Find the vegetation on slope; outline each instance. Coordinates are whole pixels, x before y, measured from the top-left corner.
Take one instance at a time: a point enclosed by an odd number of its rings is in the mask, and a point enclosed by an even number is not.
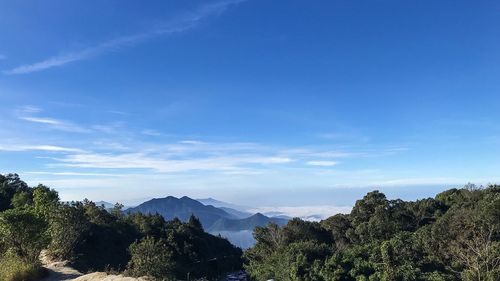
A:
[[[368,193],[363,199],[357,201],[350,214],[338,214],[319,223],[302,221],[296,218],[281,228],[275,225],[257,228],[254,233],[257,244],[245,253],[246,260],[245,268],[254,280],[274,279],[282,281],[293,280],[314,281],[347,280],[426,280],[430,281],[449,280],[500,280],[500,186],[492,186],[482,189],[470,185],[463,189],[452,189],[439,194],[433,199],[426,199],[413,202],[398,200],[388,200],[385,195],[377,191]]]
[[[113,271],[123,271],[131,276],[148,275],[158,280],[172,280],[185,279],[188,275],[192,280],[203,277],[212,279],[226,272],[241,268],[241,250],[233,246],[225,239],[205,233],[198,218],[192,217],[185,224],[177,219],[166,221],[159,215],[149,215],[139,214],[123,215],[119,205],[109,212],[90,201],[61,203],[56,192],[42,185],[31,188],[14,174],[4,176],[0,175],[0,281],[37,280],[43,272],[38,258],[42,249],[47,248],[54,258],[71,261],[74,267],[83,272],[108,270]]]

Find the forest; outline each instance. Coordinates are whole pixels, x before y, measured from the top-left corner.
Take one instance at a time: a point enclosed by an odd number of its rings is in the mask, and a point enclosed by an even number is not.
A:
[[[435,197],[411,202],[399,200],[388,200],[384,194],[377,191],[371,192],[356,202],[350,214],[338,214],[318,223],[294,219],[282,228],[272,225],[262,228],[258,228],[253,232],[258,244],[244,253],[246,270],[256,280],[301,280],[305,281],[348,280],[358,281],[387,280],[425,280],[429,281],[462,280],[500,281],[500,186],[492,185],[485,188],[479,188],[473,185],[468,185],[461,189],[451,189],[441,193]]]
[[[155,280],[179,280],[203,278],[214,279],[226,272],[242,268],[242,251],[224,239],[205,233],[198,218],[192,217],[185,224],[177,219],[166,221],[160,215],[124,214],[118,204],[110,211],[89,201],[65,203],[60,201],[57,192],[43,185],[30,187],[15,174],[0,176],[0,281],[18,281],[39,280],[45,274],[39,259],[40,252],[46,248],[53,259],[69,260],[72,266],[82,272],[102,271],[119,272],[128,276],[148,276]]]
[[[223,238],[206,233],[198,219],[193,216],[185,223],[177,219],[167,221],[159,215],[125,214],[118,203],[111,211],[88,200],[80,202],[61,202],[57,192],[44,185],[30,187],[15,174],[0,175],[0,281],[25,281],[38,280],[43,277],[44,271],[39,259],[42,250],[47,250],[52,258],[70,261],[72,266],[82,272],[102,271],[119,272],[128,276],[147,276],[152,280],[216,280],[225,273],[244,268],[251,280],[308,281],[351,280],[355,281],[391,280],[473,280],[500,281],[500,186],[477,187],[470,184],[460,189],[450,189],[430,198],[414,201],[390,200],[380,191],[372,191],[356,202],[350,214],[337,214],[319,222],[304,221],[295,217],[282,227],[272,224],[254,229],[256,245],[244,252]]]

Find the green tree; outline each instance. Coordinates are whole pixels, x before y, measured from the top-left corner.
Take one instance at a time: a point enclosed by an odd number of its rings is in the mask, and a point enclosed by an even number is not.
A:
[[[49,230],[51,241],[49,248],[51,255],[60,259],[67,260],[73,260],[77,258],[77,249],[81,246],[90,227],[89,223],[85,216],[82,208],[78,208],[68,205],[63,204],[54,211],[51,215]]]
[[[149,236],[138,242],[136,242],[129,246],[131,258],[127,266],[126,274],[137,277],[144,276],[148,276],[152,277],[156,280],[174,280],[174,270],[175,262],[172,258],[172,252],[164,239],[157,239]]]
[[[41,184],[33,189],[33,197],[34,209],[36,214],[45,218],[48,219],[51,214],[56,208],[59,203],[59,198],[58,193],[54,190]]]
[[[0,173],[0,212],[8,209],[12,207],[11,202],[14,195],[19,192],[26,192],[30,191],[29,187],[25,182],[21,180],[17,174],[13,174],[1,175]]]
[[[14,194],[11,201],[11,205],[15,208],[24,208],[29,206],[32,205],[33,202],[32,195],[30,192],[26,191],[21,191]]]
[[[337,214],[321,222],[321,225],[326,229],[330,231],[335,242],[337,249],[344,249],[349,246],[350,241],[347,234],[352,227],[349,215],[343,214]]]
[[[49,240],[46,234],[47,222],[34,214],[30,210],[18,209],[11,209],[0,213],[0,238],[4,244],[26,262],[38,263],[38,258],[41,251],[43,249],[47,246]]]

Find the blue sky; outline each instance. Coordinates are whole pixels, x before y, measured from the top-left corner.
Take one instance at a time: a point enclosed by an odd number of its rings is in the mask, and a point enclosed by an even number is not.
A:
[[[279,1],[177,1],[32,1],[3,1],[0,5],[0,96],[3,105],[0,120],[0,172],[16,172],[32,184],[42,182],[57,189],[64,200],[89,199],[129,202],[168,195],[209,196],[242,204],[260,206],[351,205],[368,190],[378,188],[392,196],[408,199],[433,195],[443,189],[472,182],[479,184],[500,182],[500,110],[500,3],[496,1],[309,1],[301,0]]]

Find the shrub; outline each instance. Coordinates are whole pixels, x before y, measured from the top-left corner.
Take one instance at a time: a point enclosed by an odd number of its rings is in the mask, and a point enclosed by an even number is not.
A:
[[[0,258],[0,280],[5,281],[30,281],[39,280],[44,277],[46,274],[45,268],[41,267],[40,263],[29,263],[24,261],[12,253],[9,252]]]
[[[169,280],[173,278],[174,261],[172,259],[172,252],[168,247],[166,243],[163,239],[158,239],[148,236],[141,241],[133,243],[130,247],[131,259],[128,264],[126,274],[137,277],[146,276],[152,277],[156,280]]]
[[[31,263],[37,263],[41,251],[48,243],[48,238],[46,234],[47,224],[45,220],[38,217],[29,210],[16,209],[12,209],[0,213],[0,240],[5,246],[13,251],[26,262]]]

